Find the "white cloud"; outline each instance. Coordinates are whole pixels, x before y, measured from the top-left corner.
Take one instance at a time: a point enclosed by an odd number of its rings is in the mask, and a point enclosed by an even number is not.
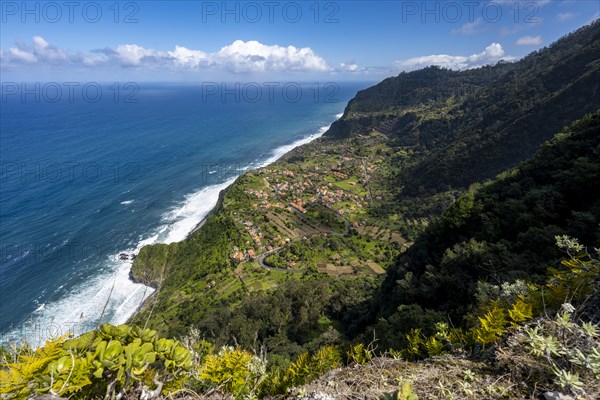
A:
[[[357,64],[353,63],[348,64],[344,63],[340,63],[337,69],[340,71],[349,72],[355,72],[359,70],[359,66]]]
[[[174,51],[169,51],[168,54],[173,60],[174,64],[179,66],[192,68],[196,68],[202,63],[207,63],[208,59],[207,54],[201,51],[197,50],[192,50],[182,46],[177,45]]]
[[[330,68],[330,72],[334,75],[340,73],[363,74],[367,75],[373,72],[374,67],[368,68],[362,67],[357,64],[353,62],[348,62],[346,63],[341,63],[334,67]]]
[[[311,48],[297,48],[293,46],[282,47],[277,45],[265,45],[256,41],[251,41],[245,42],[241,40],[237,40],[230,45],[223,47],[218,52],[211,55],[215,63],[219,64],[232,71],[237,72],[291,71],[326,71],[328,66],[325,60],[315,54]]]
[[[450,32],[453,34],[466,35],[472,35],[477,33],[481,30],[478,29],[483,21],[482,18],[479,18],[474,21],[469,23],[467,23],[460,28],[454,29]]]
[[[522,37],[517,40],[516,44],[522,46],[538,46],[542,44],[542,40],[541,36],[537,35],[539,36],[526,36]]]
[[[166,51],[145,48],[136,44],[122,44],[113,49],[109,48],[92,50],[91,52],[70,54],[50,44],[43,38],[35,35],[32,46],[28,46],[22,43],[17,43],[17,47],[1,53],[3,65],[17,65],[25,63],[68,63],[88,66],[111,65],[119,65],[124,67],[182,69],[214,68],[234,72],[268,72],[291,71],[329,71],[330,68],[325,60],[309,48],[299,48],[292,46],[266,45],[256,41],[247,41],[237,40],[213,53],[209,53],[177,45],[174,50]]]
[[[14,58],[15,60],[22,61],[26,63],[33,63],[37,61],[37,57],[31,52],[26,51],[19,48],[10,48],[8,53],[8,57],[7,57],[3,55],[3,58]]]
[[[151,49],[146,49],[142,47],[135,44],[126,44],[122,45],[119,45],[116,49],[119,58],[123,64],[133,66],[140,65],[142,58],[156,55],[155,51]]]
[[[54,64],[64,62],[69,60],[69,56],[62,50],[49,44],[45,39],[40,36],[34,36],[32,39],[32,45],[30,46],[20,41],[16,41],[16,47],[12,48],[9,48],[8,52],[3,52],[2,57],[3,63],[9,62],[24,63],[29,64],[39,62],[50,63]]]
[[[67,54],[62,50],[54,46],[52,46],[45,40],[39,36],[33,36],[33,53],[40,59],[44,59],[50,61],[63,61],[68,59]]]
[[[564,13],[559,13],[557,16],[557,20],[561,22],[567,21],[573,18],[578,15],[579,14],[577,14],[570,12],[566,12]]]
[[[39,49],[43,49],[48,47],[49,45],[49,44],[46,40],[39,36],[34,36],[32,39],[35,47]]]
[[[442,54],[436,55],[423,56],[395,62],[394,65],[397,70],[413,70],[433,65],[456,70],[461,70],[475,68],[490,64],[494,64],[501,60],[510,61],[516,59],[511,56],[506,56],[502,46],[498,43],[493,43],[486,47],[484,51],[470,56],[459,56]]]

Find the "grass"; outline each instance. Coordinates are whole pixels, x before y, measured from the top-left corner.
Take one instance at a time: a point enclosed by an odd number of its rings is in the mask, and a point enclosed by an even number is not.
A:
[[[302,393],[319,392],[332,396],[337,399],[378,398],[384,394],[400,389],[403,382],[410,382],[414,387],[414,393],[418,395],[420,400],[447,399],[453,398],[457,399],[472,400],[486,398],[520,398],[519,388],[511,381],[509,373],[504,375],[490,371],[485,364],[454,356],[443,356],[420,362],[412,362],[394,359],[388,356],[374,358],[369,364],[333,370],[314,382],[292,390],[290,395],[294,396]],[[475,372],[475,378],[471,380],[465,377],[465,371],[471,371]],[[329,383],[335,381],[335,386]]]
[[[340,181],[335,181],[334,185],[344,190],[360,196],[364,196],[367,192],[363,186],[357,183],[359,180],[357,176],[352,176],[346,180]],[[354,186],[349,184],[352,182],[356,184]]]

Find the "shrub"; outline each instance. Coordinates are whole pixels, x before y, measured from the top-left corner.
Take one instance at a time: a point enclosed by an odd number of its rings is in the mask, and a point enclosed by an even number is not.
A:
[[[408,382],[404,382],[401,387],[401,389],[392,393],[386,393],[380,397],[380,400],[418,400],[418,396],[413,393],[413,386]]]
[[[137,392],[147,398],[153,398],[179,389],[192,365],[190,353],[178,341],[157,337],[156,331],[123,325],[119,326],[104,324],[98,330],[89,332],[74,339],[66,340],[66,336],[49,341],[42,347],[36,350],[25,348],[16,349],[16,361],[2,364],[0,372],[0,393],[7,394],[3,398],[25,398],[32,395],[48,393],[59,396],[76,394],[80,398],[85,397],[122,396],[128,392]]]
[[[371,360],[373,355],[372,351],[368,348],[362,343],[358,343],[357,345],[351,346],[347,353],[348,361],[354,363],[362,365],[367,364]]]
[[[546,303],[551,306],[560,306],[567,298],[569,302],[578,303],[590,295],[595,283],[600,276],[600,249],[595,249],[595,255],[589,254],[584,247],[575,239],[565,236],[556,236],[556,245],[567,254],[569,257],[561,262],[561,267],[549,269],[550,277],[546,286],[550,290],[545,299]]]
[[[210,382],[219,387],[228,393],[240,398],[244,395],[253,394],[264,377],[266,372],[266,365],[264,361],[250,353],[239,349],[224,347],[219,354],[206,356],[204,360],[199,378]]]
[[[263,394],[282,394],[289,388],[302,385],[321,376],[330,370],[340,366],[341,358],[340,352],[332,346],[324,346],[314,354],[303,353],[285,369],[277,369],[271,372],[263,384],[262,391]]]
[[[597,399],[600,394],[600,336],[598,327],[590,323],[574,321],[573,314],[574,308],[566,302],[554,318],[542,317],[529,326],[520,327],[498,351],[498,358],[501,365],[510,370],[516,379],[520,379],[537,382],[538,389],[545,390],[554,390],[557,386],[563,391],[578,395],[590,396]]]

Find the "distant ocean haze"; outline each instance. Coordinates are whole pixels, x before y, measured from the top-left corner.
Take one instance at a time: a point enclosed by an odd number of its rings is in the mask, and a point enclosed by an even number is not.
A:
[[[72,331],[77,334],[92,328],[98,323],[104,306],[103,322],[124,323],[154,290],[128,280],[130,263],[118,255],[135,253],[145,244],[181,241],[216,204],[218,193],[243,172],[272,162],[291,149],[324,133],[328,126],[339,117],[350,98],[369,83],[338,83],[324,91],[324,84],[316,86],[313,82],[288,86],[291,90],[301,88],[301,96],[293,99],[286,95],[263,96],[258,100],[231,93],[223,97],[213,85],[210,97],[206,93],[207,85],[138,84],[133,97],[131,88],[115,97],[115,84],[101,86],[103,95],[98,99],[90,99],[80,93],[71,98],[64,96],[54,103],[43,96],[2,95],[0,124],[0,242],[0,327],[3,339],[25,339],[35,344],[52,335]]]

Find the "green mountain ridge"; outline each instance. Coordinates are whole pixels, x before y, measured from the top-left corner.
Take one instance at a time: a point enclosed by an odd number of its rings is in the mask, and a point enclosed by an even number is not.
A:
[[[433,67],[401,74],[362,91],[350,102],[342,119],[334,123],[327,135],[335,138],[358,134],[386,122],[392,121],[391,135],[397,138],[397,145],[411,147],[420,155],[417,159],[400,165],[397,180],[402,189],[401,196],[412,196],[454,188],[466,188],[470,183],[492,178],[499,173],[531,157],[542,143],[548,140],[565,125],[595,110],[600,100],[600,61],[597,55],[600,51],[600,22],[596,22],[568,35],[550,46],[537,51],[514,63],[503,63],[468,71],[452,71]]]

